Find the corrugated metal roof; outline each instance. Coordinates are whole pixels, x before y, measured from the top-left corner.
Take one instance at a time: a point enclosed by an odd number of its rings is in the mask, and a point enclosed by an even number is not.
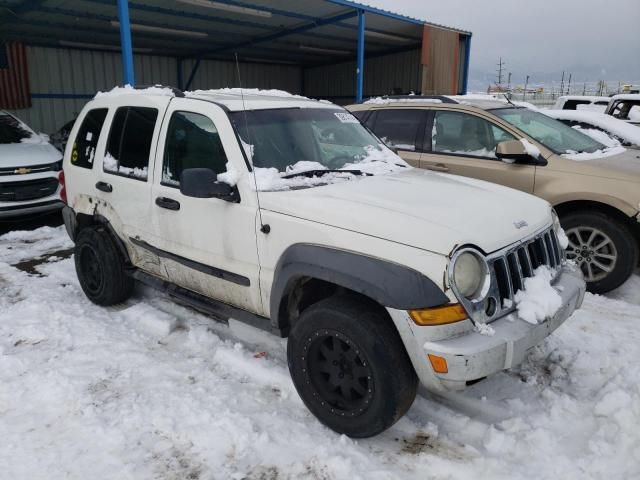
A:
[[[417,49],[421,43],[423,25],[427,22],[348,0],[218,0],[208,3],[202,0],[130,0],[129,5],[134,48],[139,52],[190,58],[195,57],[229,59],[236,53],[242,58],[256,58],[265,62],[288,62],[306,66],[354,58],[356,47],[357,25],[357,9],[366,10],[366,53],[371,54]],[[22,41],[35,45],[58,46],[96,50],[116,50],[120,44],[116,2],[112,0],[0,0],[0,26],[3,38]],[[452,29],[464,34],[470,33]]]

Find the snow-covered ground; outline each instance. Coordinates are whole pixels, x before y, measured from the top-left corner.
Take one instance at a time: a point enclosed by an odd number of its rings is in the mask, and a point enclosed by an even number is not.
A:
[[[543,344],[534,350],[521,369],[501,373],[449,399],[418,398],[407,417],[379,437],[355,441],[336,434],[319,424],[303,405],[291,382],[284,358],[284,343],[273,338],[256,343],[263,335],[218,324],[149,290],[140,290],[132,300],[117,308],[99,308],[83,296],[76,279],[69,242],[62,227],[46,227],[30,232],[13,232],[0,237],[0,479],[368,479],[588,479],[640,479],[640,275],[606,298],[587,294],[583,308]]]

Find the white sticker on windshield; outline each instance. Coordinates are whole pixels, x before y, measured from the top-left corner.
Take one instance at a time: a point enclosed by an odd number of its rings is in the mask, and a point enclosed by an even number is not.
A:
[[[337,112],[333,114],[343,123],[359,123],[359,121],[356,117],[349,113],[345,112]]]

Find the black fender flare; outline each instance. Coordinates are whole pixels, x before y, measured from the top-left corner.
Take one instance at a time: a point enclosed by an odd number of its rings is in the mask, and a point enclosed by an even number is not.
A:
[[[406,310],[433,307],[449,303],[449,299],[433,281],[421,273],[409,267],[385,260],[358,253],[312,244],[294,244],[286,249],[276,265],[270,297],[270,314],[273,327],[286,328],[281,319],[281,304],[301,277],[309,277],[325,281],[352,290],[372,299],[384,307]]]

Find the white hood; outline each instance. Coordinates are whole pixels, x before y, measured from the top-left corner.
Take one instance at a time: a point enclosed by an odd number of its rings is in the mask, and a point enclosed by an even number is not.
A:
[[[549,204],[542,199],[505,187],[478,180],[417,169],[411,169],[400,173],[362,178],[355,180],[299,190],[279,192],[260,192],[260,202],[263,209],[365,234],[445,255],[450,254],[454,247],[467,244],[479,247],[486,253],[496,251],[521,239],[552,223]]]
[[[54,163],[62,158],[62,154],[49,143],[43,141],[39,143],[24,143],[0,144],[0,168],[13,167],[23,167]]]

